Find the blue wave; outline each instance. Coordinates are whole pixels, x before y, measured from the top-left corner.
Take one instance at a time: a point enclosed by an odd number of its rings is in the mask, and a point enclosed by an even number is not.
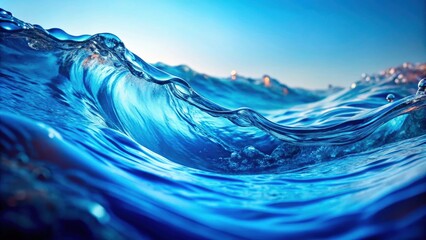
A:
[[[81,238],[192,238],[361,238],[379,237],[400,238],[420,238],[425,236],[425,181],[426,103],[425,84],[426,64],[404,64],[373,75],[365,76],[347,89],[335,88],[319,91],[292,88],[268,76],[268,81],[243,77],[219,78],[196,72],[184,65],[172,67],[162,63],[151,65],[129,51],[117,36],[105,33],[72,37],[60,29],[49,29],[23,22],[4,10],[0,10],[0,97],[1,197],[0,227],[7,237],[25,237],[56,238],[65,236]]]

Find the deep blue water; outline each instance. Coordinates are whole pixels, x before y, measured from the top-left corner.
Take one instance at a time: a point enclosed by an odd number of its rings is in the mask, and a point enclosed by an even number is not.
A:
[[[0,226],[0,238],[58,238],[135,239],[139,238],[290,239],[313,238],[390,238],[400,239],[425,237],[426,215],[426,105],[425,82],[418,82],[426,76],[426,64],[404,64],[376,74],[365,76],[346,89],[334,88],[318,91],[291,88],[271,78],[267,88],[261,80],[241,77],[217,78],[195,72],[185,65],[173,67],[161,63],[150,65],[129,51],[117,37],[111,34],[98,34],[91,36],[71,36],[59,29],[46,29],[20,21],[4,10],[0,10]]]

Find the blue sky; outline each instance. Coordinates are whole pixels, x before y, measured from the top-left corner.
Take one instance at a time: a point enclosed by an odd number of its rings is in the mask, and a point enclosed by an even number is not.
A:
[[[406,62],[426,62],[426,0],[313,0],[281,1],[265,0],[261,1],[237,0],[194,1],[189,0],[123,1],[82,0],[62,1],[29,0],[9,1],[0,0],[0,7],[12,12],[15,16],[27,22],[39,24],[46,28],[59,27],[73,35],[110,32],[121,38],[127,47],[148,62],[160,61],[171,65],[186,64],[198,71],[216,76],[227,76],[233,68],[243,75],[253,77],[260,77],[264,74],[268,74],[291,86],[314,88],[325,88],[329,83],[347,87],[363,73],[373,73]]]

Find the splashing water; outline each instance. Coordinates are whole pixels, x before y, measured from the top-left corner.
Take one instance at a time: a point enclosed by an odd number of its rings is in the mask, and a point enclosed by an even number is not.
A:
[[[71,36],[60,29],[46,29],[23,22],[1,8],[0,13],[0,143],[1,199],[0,228],[5,237],[29,237],[50,238],[69,237],[111,239],[130,238],[257,238],[366,238],[371,237],[420,238],[425,236],[426,101],[425,86],[426,64],[407,64],[361,79],[347,89],[332,88],[324,91],[311,91],[291,88],[268,76],[267,85],[264,79],[249,79],[239,76],[234,79],[216,78],[195,72],[185,65],[173,67],[160,63],[151,66],[129,51],[117,37],[111,34]]]

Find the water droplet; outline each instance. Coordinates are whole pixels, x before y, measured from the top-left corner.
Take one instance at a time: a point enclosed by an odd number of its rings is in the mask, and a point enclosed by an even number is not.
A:
[[[62,136],[55,130],[52,128],[45,125],[44,126],[48,132],[48,137],[52,139],[54,138],[61,139],[62,141]]]
[[[255,155],[256,150],[253,146],[249,146],[244,149],[244,153],[249,157],[253,157],[254,153]]]
[[[15,22],[9,21],[1,21],[0,23],[0,27],[1,29],[9,31],[18,30],[20,29],[19,24],[18,26]]]
[[[404,62],[406,63],[403,63],[402,67],[405,68],[411,68],[414,66],[410,63],[408,62]]]
[[[395,99],[395,95],[393,94],[389,94],[386,96],[386,100],[389,102],[393,102]]]
[[[109,219],[109,217],[104,207],[99,204],[95,203],[94,203],[88,206],[89,210],[92,215],[102,222],[107,222]]]
[[[230,157],[232,158],[230,159],[235,159],[239,157],[237,152],[232,152]]]
[[[232,70],[231,73],[231,78],[232,80],[236,80],[237,78],[237,71],[236,70]]]
[[[248,146],[244,148],[241,153],[245,158],[254,159],[261,159],[265,157],[265,155],[253,146]]]
[[[12,16],[13,15],[9,12],[5,10],[0,8],[0,18],[3,18],[10,19]]]
[[[426,93],[426,78],[424,78],[420,80],[418,84],[418,88],[417,95],[425,95]]]
[[[269,75],[264,75],[263,78],[263,82],[265,87],[270,87],[271,85],[271,79]]]
[[[356,83],[352,83],[351,85],[351,89],[352,89],[356,88],[357,84]]]

